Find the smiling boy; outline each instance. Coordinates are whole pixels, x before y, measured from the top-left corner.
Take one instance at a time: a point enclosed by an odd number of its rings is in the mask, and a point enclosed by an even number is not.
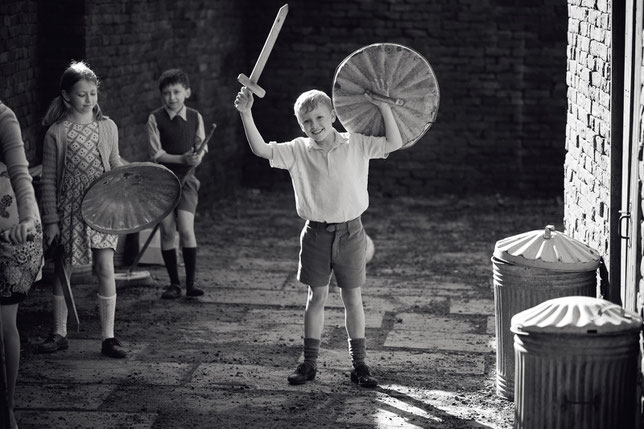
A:
[[[289,142],[267,144],[256,127],[252,114],[253,96],[245,86],[238,94],[234,104],[240,114],[251,150],[256,155],[269,160],[272,167],[289,170],[294,190],[297,214],[306,221],[300,237],[301,245],[297,279],[309,288],[304,317],[304,360],[287,379],[290,384],[300,385],[315,379],[321,338],[324,322],[324,307],[327,300],[331,275],[335,274],[345,309],[345,325],[348,337],[350,356],[352,360],[351,381],[362,387],[377,387],[377,382],[366,363],[365,320],[361,289],[366,280],[366,235],[361,222],[361,215],[369,206],[367,187],[369,159],[384,158],[402,146],[402,139],[389,105],[364,96],[381,111],[385,127],[385,137],[375,137],[352,133],[339,133],[333,126],[336,116],[330,97],[322,91],[312,90],[301,94],[295,102],[294,111],[299,124],[306,137],[299,137]],[[378,93],[387,93],[384,82],[376,82]]]
[[[191,95],[190,83],[187,74],[179,69],[171,69],[162,73],[159,79],[159,89],[163,106],[150,113],[147,124],[150,159],[167,167],[176,174],[183,184],[180,200],[175,210],[161,221],[161,253],[171,282],[160,297],[164,299],[175,299],[181,296],[181,285],[178,272],[177,253],[175,247],[176,232],[179,231],[185,268],[186,296],[194,297],[203,295],[203,291],[195,286],[197,244],[194,229],[194,217],[198,201],[199,180],[195,176],[191,167],[200,165],[205,151],[195,154],[195,150],[205,139],[203,119],[198,111],[186,106],[185,102]]]

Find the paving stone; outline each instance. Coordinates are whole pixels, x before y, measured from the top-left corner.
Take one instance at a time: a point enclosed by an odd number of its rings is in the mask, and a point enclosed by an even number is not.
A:
[[[467,334],[456,334],[452,332],[430,331],[411,331],[394,329],[388,333],[384,346],[390,347],[433,350],[434,349],[484,353],[493,351],[491,344],[493,339],[490,335]]]
[[[465,299],[467,300],[451,299],[450,313],[476,315],[474,314],[489,315],[495,315],[495,304],[493,300],[485,299]]]
[[[369,397],[348,398],[345,404],[345,409],[335,422],[342,424],[358,424],[376,428],[390,428],[419,429],[432,427],[441,423],[441,419],[422,409],[414,405],[395,398],[375,393],[376,401]]]
[[[69,349],[49,354],[34,354],[31,359],[60,360],[93,359],[110,360],[100,353],[101,347],[101,339],[88,339],[74,338],[74,333],[68,333]],[[132,342],[122,341],[123,346],[128,353],[128,359],[135,359],[144,352],[149,343],[141,342]],[[41,339],[36,342],[37,344],[43,341]]]
[[[213,385],[230,386],[238,386],[251,389],[278,391],[302,391],[302,386],[290,386],[286,378],[295,370],[295,365],[291,368],[276,368],[253,365],[241,365],[213,363],[209,364],[204,363],[197,367],[188,386],[198,388],[206,388]],[[306,393],[330,393],[339,391],[351,384],[347,372],[321,368],[315,381],[306,384]]]
[[[447,306],[448,298],[444,297],[438,297],[428,294],[424,295],[408,296],[395,296],[389,301],[393,311],[394,310],[398,311],[415,308],[430,308]]]
[[[297,258],[291,259],[283,259],[260,257],[253,258],[249,257],[241,257],[234,260],[230,265],[231,268],[236,269],[263,269],[267,271],[289,272],[296,271],[298,266],[298,262]]]
[[[177,327],[176,332],[182,335],[180,341],[187,343],[217,344],[236,343],[241,343],[258,345],[269,345],[282,344],[286,345],[295,344],[301,344],[303,335],[303,324],[281,325],[280,329],[252,328],[248,328],[238,323],[224,323],[216,321],[207,321],[197,323],[187,326]]]
[[[264,328],[268,326],[278,326],[284,324],[293,324],[303,326],[304,320],[304,307],[300,310],[295,310],[287,309],[283,310],[261,309],[254,309],[248,312],[248,317],[239,323],[244,326],[254,328],[259,327]],[[325,327],[333,326],[340,327],[344,327],[344,310],[332,308],[330,309],[325,309]],[[384,312],[368,311],[365,315],[365,320],[366,328],[380,328],[382,324],[382,320],[384,316]]]
[[[52,360],[47,363],[42,362],[28,361],[22,364],[20,370],[20,377],[22,382],[73,383],[106,383],[135,382],[153,385],[179,385],[188,375],[195,365],[166,362],[140,362],[107,358],[103,360]]]
[[[72,428],[115,429],[147,429],[152,427],[156,419],[157,415],[153,413],[132,413],[110,412],[96,412],[74,411],[67,410],[63,411],[58,411],[40,410],[36,411],[26,410],[19,410],[16,414],[20,423],[20,427],[29,428],[66,429]]]
[[[432,373],[437,371],[465,375],[483,375],[485,371],[485,357],[479,354],[454,354],[431,352],[424,352],[400,350],[370,350],[367,340],[367,363],[376,371],[389,370],[405,372],[417,371],[419,379],[430,379]],[[319,366],[342,370],[350,366],[350,361],[348,350],[342,350],[321,348],[318,362]],[[423,372],[429,372],[428,376],[424,377]]]
[[[283,289],[288,274],[282,272],[278,272],[254,269],[240,270],[223,269],[217,271],[213,281],[218,285],[226,288],[263,289],[276,290]],[[207,285],[201,284],[205,287]]]
[[[93,384],[44,384],[40,382],[24,383],[22,379],[24,378],[22,372],[20,375],[21,382],[16,391],[16,403],[19,408],[24,409],[68,409],[70,404],[74,404],[74,409],[87,410],[97,410],[114,389],[117,385],[103,384],[99,385]]]
[[[426,313],[396,313],[396,321],[393,328],[395,330],[417,330],[424,331],[424,330],[460,333],[475,333],[481,325],[471,320],[465,320],[461,318],[449,317],[440,317]]]

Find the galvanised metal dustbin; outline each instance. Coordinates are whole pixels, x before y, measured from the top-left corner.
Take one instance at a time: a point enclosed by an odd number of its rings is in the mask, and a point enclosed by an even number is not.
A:
[[[637,386],[639,375],[639,334],[642,327],[642,320],[636,313],[627,311],[615,304],[598,298],[573,296],[549,300],[515,315],[511,322],[511,329],[514,334],[514,342],[516,369],[515,374],[515,416],[514,427],[522,429],[542,428],[555,429],[629,429],[638,427],[639,415],[639,398]]]
[[[590,296],[597,296],[597,272],[600,262],[600,256],[598,252],[583,243],[556,231],[553,225],[547,225],[544,230],[535,230],[497,241],[492,259],[495,308],[496,336],[496,393],[500,396],[512,401],[514,394],[514,360],[513,337],[510,327],[510,322],[513,315],[549,299],[571,295]]]

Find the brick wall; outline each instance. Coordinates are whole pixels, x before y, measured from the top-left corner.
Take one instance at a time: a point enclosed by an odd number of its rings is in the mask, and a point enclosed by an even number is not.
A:
[[[513,193],[521,195],[562,195],[566,100],[565,74],[566,24],[566,4],[555,0],[504,1],[448,0],[427,2],[422,0],[379,1],[359,0],[327,0],[319,2],[294,0],[288,2],[290,11],[261,81],[267,90],[266,98],[255,103],[256,121],[267,139],[286,139],[301,133],[292,115],[292,103],[302,90],[314,87],[330,92],[335,69],[345,57],[361,47],[378,42],[399,43],[418,51],[429,61],[436,74],[440,86],[441,98],[437,121],[423,139],[410,149],[392,154],[387,161],[372,161],[370,180],[371,189],[393,194],[429,195],[439,192]],[[282,1],[266,0],[252,26],[259,31],[250,34],[249,55],[254,59],[262,46],[263,39]],[[255,171],[267,171],[263,162],[249,160]],[[267,172],[267,177],[275,177],[279,173]]]
[[[313,86],[330,92],[335,68],[347,56],[361,47],[378,42],[399,43],[414,49],[428,59],[440,83],[441,101],[437,121],[424,138],[411,148],[391,155],[387,161],[373,161],[370,179],[371,191],[389,194],[479,193],[554,196],[562,194],[566,99],[566,5],[557,0],[443,0],[428,2],[421,0],[296,0],[289,2],[290,13],[260,82],[269,94],[255,105],[257,123],[267,139],[285,140],[301,133],[292,115],[292,104],[298,93]],[[216,122],[219,127],[215,138],[217,153],[208,156],[197,173],[202,181],[204,202],[222,192],[229,192],[239,182],[249,186],[289,185],[285,172],[271,170],[264,161],[250,155],[237,113],[231,106],[239,85],[235,79],[240,72],[249,74],[282,0],[251,1],[143,0],[60,0],[56,2],[5,0],[2,4],[3,31],[30,35],[11,41],[9,52],[20,51],[25,58],[18,64],[0,55],[1,75],[15,75],[27,88],[27,94],[16,86],[7,87],[0,96],[18,107],[20,120],[29,137],[38,133],[37,124],[71,55],[83,55],[102,80],[100,98],[101,108],[119,124],[122,155],[131,160],[145,159],[145,117],[159,104],[155,81],[164,68],[181,66],[191,74],[194,91],[189,103],[201,111],[207,123]],[[67,15],[59,10],[81,12],[81,17]]]
[[[611,85],[610,81],[611,75],[611,7],[608,1],[569,0],[567,80],[568,88],[568,107],[567,120],[564,194],[565,208],[564,225],[567,233],[601,252],[609,266],[610,260],[610,239],[611,163]]]
[[[40,120],[39,113],[42,108],[38,93],[39,93],[38,42],[38,22],[36,2],[16,0],[17,1],[5,0],[0,3],[0,75],[2,82],[0,89],[0,99],[15,112],[20,121],[27,154],[32,163],[38,156],[40,137]]]

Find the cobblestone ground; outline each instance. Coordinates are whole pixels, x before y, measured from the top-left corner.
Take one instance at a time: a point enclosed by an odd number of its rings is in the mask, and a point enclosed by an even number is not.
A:
[[[502,201],[498,198],[441,199],[374,198],[362,221],[375,246],[375,256],[368,266],[368,281],[363,291],[367,320],[368,359],[381,384],[377,389],[363,390],[352,384],[341,300],[337,288],[331,288],[317,379],[303,386],[289,386],[285,379],[301,358],[302,327],[305,290],[295,279],[301,221],[296,215],[291,190],[279,192],[248,191],[197,217],[199,283],[207,292],[203,298],[168,301],[158,299],[167,279],[163,266],[140,266],[151,273],[152,284],[131,283],[118,288],[116,332],[130,353],[125,361],[101,357],[95,282],[89,278],[75,281],[74,287],[81,323],[79,333],[69,319],[70,349],[50,355],[36,354],[35,345],[44,339],[50,325],[50,286],[38,283],[18,312],[23,348],[17,395],[17,415],[22,428],[510,428],[513,420],[513,404],[495,395],[494,301],[491,283],[491,256],[496,240],[554,223],[561,231],[562,207],[555,201]]]

